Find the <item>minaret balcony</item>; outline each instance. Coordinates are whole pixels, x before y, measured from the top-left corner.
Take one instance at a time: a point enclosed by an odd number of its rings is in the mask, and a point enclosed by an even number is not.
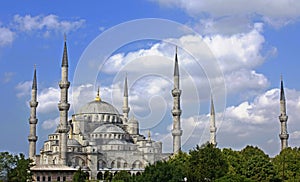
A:
[[[216,132],[217,128],[216,130],[216,127],[211,127],[210,130],[210,132]]]
[[[62,126],[61,124],[58,128],[58,132],[61,133],[68,133],[69,131],[69,127],[65,126],[67,127]]]
[[[172,129],[172,135],[175,136],[182,136],[183,131],[180,129]]]
[[[130,108],[125,106],[123,106],[122,109],[123,113],[128,113],[130,110]]]
[[[38,120],[37,118],[29,118],[29,124],[37,124]]]
[[[181,109],[172,109],[172,115],[175,116],[180,116],[182,112]]]
[[[59,84],[60,89],[67,88],[69,88],[70,84],[70,82],[68,81],[60,81]]]
[[[33,135],[29,135],[28,137],[28,141],[31,142],[36,142],[38,138],[38,137]]]
[[[175,97],[179,97],[181,94],[181,90],[177,88],[174,88],[172,91],[172,96]]]
[[[30,107],[37,107],[38,106],[38,102],[36,101],[31,101],[30,102],[29,101]]]
[[[279,134],[280,139],[286,139],[286,141],[289,137],[289,134],[285,133],[287,134]]]
[[[64,110],[68,111],[70,107],[70,104],[68,103],[60,102],[58,105],[59,111],[64,111]]]
[[[288,120],[288,116],[286,115],[280,115],[279,118],[280,122],[286,122]]]

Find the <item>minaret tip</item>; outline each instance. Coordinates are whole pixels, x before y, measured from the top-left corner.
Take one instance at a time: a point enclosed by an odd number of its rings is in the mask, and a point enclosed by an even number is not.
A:
[[[211,115],[215,115],[214,103],[212,93],[211,96]]]
[[[34,64],[34,74],[33,78],[32,89],[36,90],[37,88],[37,84],[36,71],[36,64]]]
[[[64,48],[62,62],[62,67],[68,67],[68,61],[67,46],[66,39],[66,35],[64,35]]]
[[[280,100],[284,101],[285,100],[284,87],[283,82],[283,78],[281,74],[280,79]]]
[[[127,72],[125,75],[124,88],[124,97],[128,97],[128,90],[127,77]]]
[[[177,51],[177,47],[176,45],[175,58],[175,63],[174,72],[174,76],[179,76],[179,69],[178,62]]]

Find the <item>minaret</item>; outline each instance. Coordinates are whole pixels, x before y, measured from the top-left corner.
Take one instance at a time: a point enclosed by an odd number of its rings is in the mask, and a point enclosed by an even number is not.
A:
[[[282,150],[288,147],[288,141],[289,135],[287,131],[287,124],[288,116],[286,114],[286,104],[284,91],[283,80],[281,76],[281,81],[280,98],[280,114],[279,118],[281,125],[281,133],[279,135],[281,142],[281,150]]]
[[[36,142],[38,138],[36,135],[36,125],[38,121],[38,120],[36,117],[36,110],[38,105],[37,98],[37,85],[36,70],[36,66],[34,69],[34,73],[32,87],[31,96],[31,100],[29,103],[31,109],[29,121],[30,127],[30,133],[28,137],[29,145],[29,158],[34,160],[36,153]]]
[[[172,91],[173,101],[173,107],[172,111],[173,119],[173,127],[172,131],[173,141],[173,152],[174,154],[178,153],[181,149],[181,140],[182,132],[180,122],[181,111],[180,106],[180,99],[181,91],[179,88],[179,71],[177,53],[177,46],[176,49],[175,59],[174,76],[174,87]]]
[[[217,145],[216,138],[216,131],[217,129],[215,125],[215,112],[213,98],[211,95],[211,103],[210,118],[210,143],[215,146]]]
[[[60,122],[59,124],[58,131],[60,134],[59,146],[60,148],[60,163],[64,165],[68,164],[67,163],[67,136],[69,129],[67,122],[68,116],[68,112],[70,105],[68,102],[68,89],[70,85],[70,83],[68,80],[68,57],[67,52],[66,37],[65,35],[64,44],[64,49],[62,61],[61,70],[61,81],[59,82],[59,86],[61,90],[61,94],[60,101],[58,105],[58,107],[60,114]]]
[[[128,90],[127,79],[127,75],[126,73],[124,84],[124,93],[123,100],[123,104],[122,111],[123,109],[123,114],[125,121],[128,121],[128,116],[130,109],[130,107],[128,105]]]

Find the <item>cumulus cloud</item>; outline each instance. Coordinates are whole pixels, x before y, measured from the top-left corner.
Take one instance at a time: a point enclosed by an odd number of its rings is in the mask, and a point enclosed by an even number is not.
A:
[[[30,89],[31,91],[32,81],[24,81],[26,82],[21,82],[17,84],[15,88],[17,91],[17,96],[18,98],[29,95],[31,94]]]
[[[40,94],[38,91],[38,100],[39,104],[37,108],[37,111],[41,113],[50,113],[54,111],[57,111],[58,104],[60,95],[60,91],[59,88],[49,87],[50,88],[46,88],[40,91]]]
[[[11,30],[8,28],[4,27],[0,27],[0,47],[3,46],[1,47],[8,45],[10,45],[13,41],[15,37],[15,33]]]
[[[252,95],[265,90],[269,85],[268,79],[262,74],[254,70],[263,63],[268,55],[263,53],[263,48],[265,41],[262,34],[263,30],[262,24],[257,23],[251,30],[246,33],[242,33],[231,35],[208,35],[200,37],[203,41],[201,49],[197,43],[199,37],[190,35],[184,36],[177,39],[168,40],[177,44],[181,48],[178,53],[182,85],[183,88],[195,87],[198,91],[200,98],[208,98],[211,92],[211,89],[220,90],[218,85],[222,84],[222,79],[224,79],[226,84],[228,94],[239,93],[242,91],[249,92],[248,95]],[[119,53],[111,56],[105,63],[100,71],[103,73],[114,74],[121,72],[128,72],[132,81],[148,75],[160,75],[161,78],[166,78],[172,82],[172,74],[174,62],[174,46],[165,42],[161,42],[152,45],[149,49],[142,49],[127,53]],[[189,97],[193,94],[189,93],[185,97],[190,101],[195,100]],[[222,70],[218,73],[215,71],[217,66]],[[184,52],[187,46],[191,52]],[[202,60],[194,60],[196,55]],[[186,93],[193,89],[185,89]],[[212,82],[217,84],[212,88]]]
[[[14,16],[14,23],[18,30],[27,32],[31,31],[40,30],[44,30],[45,32],[45,36],[49,35],[49,31],[57,31],[67,33],[71,31],[74,31],[80,28],[84,25],[85,21],[85,20],[81,19],[73,21],[60,20],[58,16],[53,14],[50,14],[46,16],[41,15],[35,16],[28,15],[22,16],[18,14]]]
[[[235,106],[229,106],[225,109],[224,113],[220,112],[216,112],[217,140],[219,147],[231,147],[235,149],[242,149],[246,144],[255,145],[260,147],[272,156],[278,153],[280,149],[280,140],[278,136],[280,132],[280,122],[278,118],[280,113],[279,106],[280,108],[279,100],[280,90],[275,88],[258,95],[253,101],[245,101]],[[180,119],[183,131],[182,142],[184,149],[189,149],[197,144],[202,144],[209,140],[209,114],[199,114],[201,115],[188,117]],[[285,89],[287,104],[287,115],[289,116],[288,125],[288,132],[290,135],[289,144],[292,146],[299,146],[300,128],[297,123],[300,118],[297,111],[300,109],[300,92],[290,89]],[[166,131],[154,136],[154,139],[161,140],[165,143],[172,143],[172,137],[170,132],[173,125],[169,125]],[[173,149],[170,147],[165,148],[168,152]],[[216,109],[219,109],[216,103]]]
[[[281,26],[293,21],[298,20],[300,16],[298,9],[300,8],[300,3],[297,1],[291,1],[281,0],[275,1],[269,0],[263,1],[257,0],[245,2],[246,1],[230,0],[225,2],[227,3],[222,3],[218,1],[214,0],[213,1],[209,0],[200,1],[194,0],[156,0],[152,0],[159,3],[160,5],[170,7],[177,7],[182,9],[188,14],[194,17],[201,17],[203,18],[208,17],[216,20],[228,17],[245,17],[249,19],[257,19],[259,18],[272,25],[279,25]]]
[[[54,119],[49,119],[42,122],[42,128],[46,130],[56,128],[59,123],[59,119],[61,118],[58,117]]]

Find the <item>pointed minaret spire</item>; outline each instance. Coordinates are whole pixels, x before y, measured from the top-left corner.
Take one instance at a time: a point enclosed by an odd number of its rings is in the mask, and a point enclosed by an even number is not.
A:
[[[281,133],[279,135],[281,142],[281,150],[282,150],[288,147],[288,141],[289,135],[287,131],[287,123],[288,117],[286,113],[286,101],[285,99],[284,88],[282,76],[281,75],[281,79],[280,96],[280,114],[279,118],[281,125]]]
[[[177,50],[177,45],[176,47],[175,60],[174,72],[174,76],[179,76],[179,70],[178,63]],[[179,84],[179,82],[177,83]],[[179,87],[179,85],[177,86]]]
[[[36,135],[36,125],[38,121],[38,120],[36,117],[36,110],[38,105],[37,98],[37,85],[36,70],[36,66],[34,66],[34,73],[32,87],[31,96],[31,100],[29,103],[31,109],[29,121],[30,127],[30,133],[28,137],[29,145],[29,158],[33,160],[35,159],[36,151],[36,142],[38,138]]]
[[[173,141],[173,152],[174,154],[178,153],[181,149],[181,139],[182,133],[180,121],[181,112],[180,105],[180,99],[181,91],[179,88],[179,70],[177,54],[177,46],[176,48],[175,58],[174,75],[174,87],[172,91],[173,101],[174,102],[173,105],[172,113],[173,117],[173,127],[172,131]]]
[[[61,81],[59,82],[59,86],[61,90],[60,101],[58,105],[59,110],[60,114],[60,123],[58,128],[58,132],[60,133],[59,147],[60,157],[60,164],[67,165],[67,136],[69,131],[68,120],[68,111],[70,107],[70,105],[68,102],[68,89],[70,85],[70,83],[68,80],[68,57],[67,52],[66,37],[65,35],[64,45],[64,49],[62,61],[61,72]]]
[[[124,86],[124,90],[123,105],[122,109],[123,111],[123,115],[126,123],[128,120],[130,108],[128,102],[128,90],[127,77],[127,73],[125,76]]]
[[[33,89],[37,90],[37,84],[36,71],[36,65],[34,65],[34,75],[33,79],[32,88]]]
[[[62,62],[62,67],[65,66],[63,67],[68,67],[68,58],[67,49],[66,38],[66,34],[64,34],[64,48]]]
[[[215,125],[215,111],[214,106],[213,97],[211,94],[211,102],[210,117],[210,143],[214,145],[215,146],[217,145],[216,138],[216,131],[217,129]]]

